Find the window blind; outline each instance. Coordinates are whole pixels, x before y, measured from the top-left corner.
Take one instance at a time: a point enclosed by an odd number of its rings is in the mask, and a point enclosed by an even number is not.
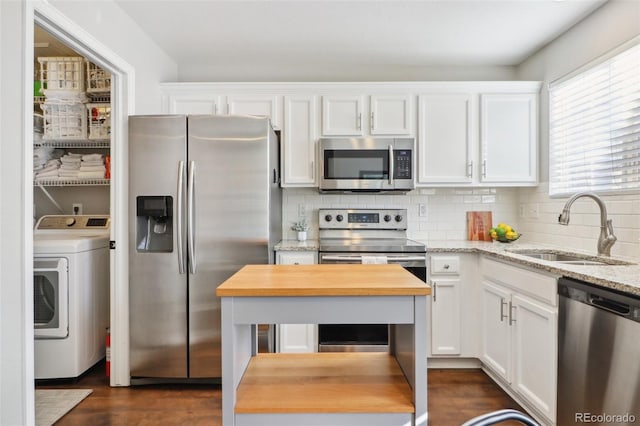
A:
[[[640,190],[640,43],[631,47],[559,83],[549,86],[549,153],[550,173],[549,195],[567,195],[582,191],[605,193],[636,191]]]

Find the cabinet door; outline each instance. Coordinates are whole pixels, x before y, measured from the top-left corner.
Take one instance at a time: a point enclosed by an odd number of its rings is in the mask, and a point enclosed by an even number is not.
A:
[[[411,95],[372,95],[370,101],[370,131],[371,135],[408,135],[412,133]]]
[[[482,335],[481,360],[497,374],[509,382],[511,373],[511,329],[509,325],[509,310],[510,292],[503,288],[487,281],[482,281]]]
[[[475,109],[472,103],[472,97],[468,94],[432,94],[419,96],[418,162],[418,184],[446,183],[465,184],[470,184],[473,180],[474,167],[473,160],[475,153],[474,147],[477,142],[474,131],[475,125],[474,121]]]
[[[535,184],[537,180],[537,94],[482,94],[480,112],[481,120],[480,128],[481,136],[481,181],[488,183],[526,183]]]
[[[311,353],[317,351],[317,326],[314,324],[280,324],[278,327],[278,351],[284,353]],[[290,264],[297,265],[317,263],[317,252],[299,252],[289,251],[291,252],[279,251],[276,256],[276,260],[278,264]]]
[[[512,300],[513,310],[512,315],[514,372],[513,376],[512,387],[532,404],[543,414],[550,419],[555,419],[556,413],[557,336],[557,313],[555,309],[514,293]]]
[[[431,351],[432,355],[460,355],[461,351],[461,342],[460,291],[461,283],[460,279],[454,278],[443,278],[433,277],[431,280],[432,289],[431,306],[432,317],[431,318]]]
[[[206,94],[186,94],[184,95],[173,95],[169,97],[168,108],[170,109],[166,112],[173,114],[217,114],[222,113],[220,106],[220,97],[216,95]]]
[[[284,127],[282,135],[282,159],[283,179],[282,186],[317,186],[315,165],[316,165],[317,116],[316,107],[317,101],[315,96],[284,96]]]
[[[362,96],[322,96],[322,134],[325,136],[363,136],[362,111],[363,103]]]
[[[231,115],[253,115],[266,116],[270,118],[274,129],[281,129],[280,97],[276,95],[229,95],[227,98],[227,112]]]

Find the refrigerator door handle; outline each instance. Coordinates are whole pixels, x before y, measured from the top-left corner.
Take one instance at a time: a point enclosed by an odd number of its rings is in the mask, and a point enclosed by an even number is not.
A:
[[[191,274],[195,274],[197,265],[195,246],[195,211],[194,200],[195,198],[194,193],[195,189],[194,185],[195,175],[195,161],[189,161],[187,192],[187,210],[188,214],[187,229],[189,265],[189,270]]]
[[[185,274],[185,261],[183,239],[183,216],[184,208],[183,204],[184,196],[184,171],[185,161],[179,161],[178,170],[177,199],[177,221],[176,225],[177,231],[177,250],[179,274]]]

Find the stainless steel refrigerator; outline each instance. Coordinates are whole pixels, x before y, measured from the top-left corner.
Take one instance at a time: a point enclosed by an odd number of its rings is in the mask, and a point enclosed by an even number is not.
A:
[[[131,378],[221,378],[220,327],[220,301],[215,295],[216,287],[246,264],[272,264],[273,247],[281,237],[281,190],[279,184],[279,152],[278,139],[267,118],[243,116],[168,115],[164,116],[129,116],[129,220],[130,354]]]

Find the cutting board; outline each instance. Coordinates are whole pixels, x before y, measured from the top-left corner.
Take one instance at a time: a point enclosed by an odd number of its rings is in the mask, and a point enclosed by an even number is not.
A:
[[[477,241],[492,241],[489,231],[492,227],[492,211],[467,211],[467,224],[468,240]]]

